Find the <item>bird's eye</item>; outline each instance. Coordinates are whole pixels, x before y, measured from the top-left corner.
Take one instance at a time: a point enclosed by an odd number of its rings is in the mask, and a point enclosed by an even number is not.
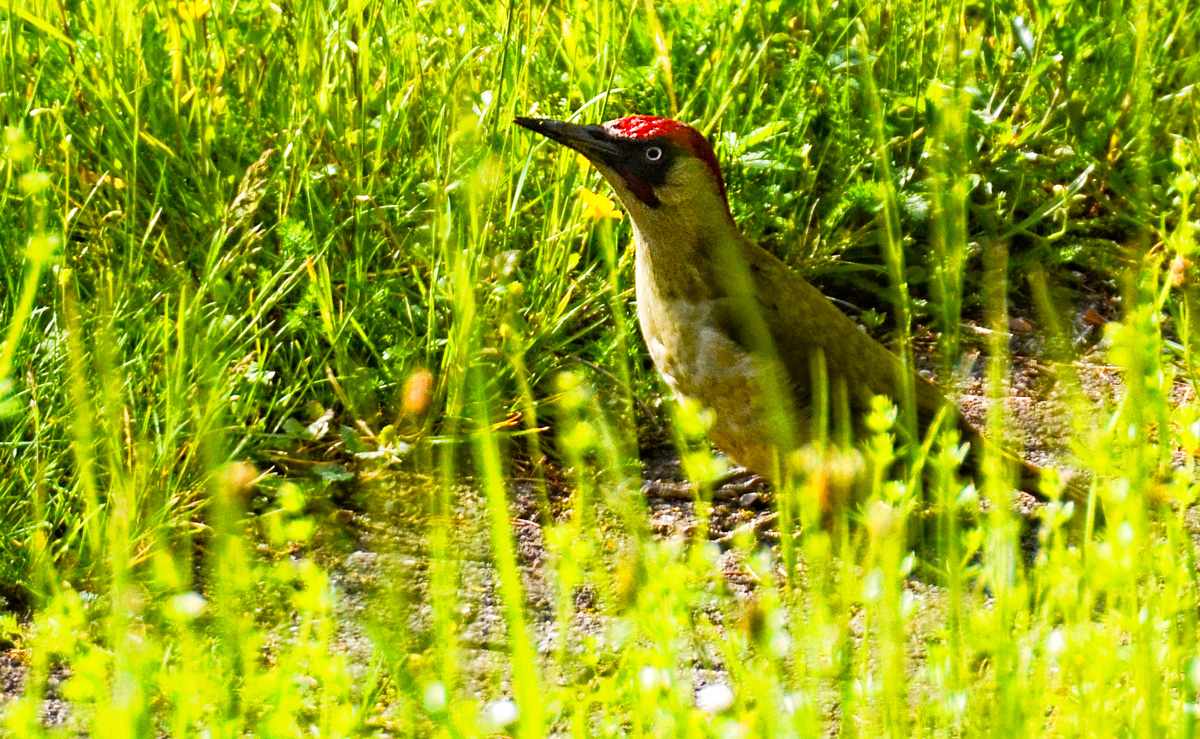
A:
[[[657,161],[661,159],[663,155],[662,149],[657,147],[650,147],[645,151],[646,158],[650,161]]]

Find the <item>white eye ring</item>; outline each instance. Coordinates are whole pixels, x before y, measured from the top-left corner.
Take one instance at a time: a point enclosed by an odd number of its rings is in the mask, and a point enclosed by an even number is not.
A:
[[[646,158],[651,161],[657,161],[661,159],[663,154],[662,150],[658,147],[650,147],[645,151]]]

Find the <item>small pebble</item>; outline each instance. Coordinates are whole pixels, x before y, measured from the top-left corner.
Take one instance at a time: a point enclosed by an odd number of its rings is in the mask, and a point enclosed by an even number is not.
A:
[[[740,507],[745,508],[751,507],[759,501],[761,497],[760,493],[756,492],[750,492],[740,496],[739,503]]]

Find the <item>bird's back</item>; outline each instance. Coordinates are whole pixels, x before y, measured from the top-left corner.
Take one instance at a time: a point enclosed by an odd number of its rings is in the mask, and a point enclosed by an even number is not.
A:
[[[945,409],[954,423],[958,423],[958,415],[935,386],[923,377],[906,369],[898,357],[866,333],[818,290],[765,250],[747,241],[742,248],[756,301],[771,346],[766,349],[777,356],[795,403],[806,411],[803,416],[809,418],[815,391],[823,389],[813,375],[819,359],[823,359],[825,370],[824,392],[829,393],[830,411],[843,393],[853,418],[862,419],[874,395],[886,395],[901,403],[903,383],[911,377],[918,417],[924,426]],[[797,429],[801,437],[807,436],[804,429]]]

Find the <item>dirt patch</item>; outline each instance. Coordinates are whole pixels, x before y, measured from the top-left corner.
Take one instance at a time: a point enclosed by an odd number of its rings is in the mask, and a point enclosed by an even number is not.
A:
[[[37,718],[43,726],[50,729],[66,727],[72,719],[71,705],[60,695],[61,686],[71,676],[68,669],[61,667],[51,669],[46,681],[47,691],[37,709]],[[21,651],[11,651],[6,653],[0,653],[0,708],[21,693],[28,675],[28,668]]]

